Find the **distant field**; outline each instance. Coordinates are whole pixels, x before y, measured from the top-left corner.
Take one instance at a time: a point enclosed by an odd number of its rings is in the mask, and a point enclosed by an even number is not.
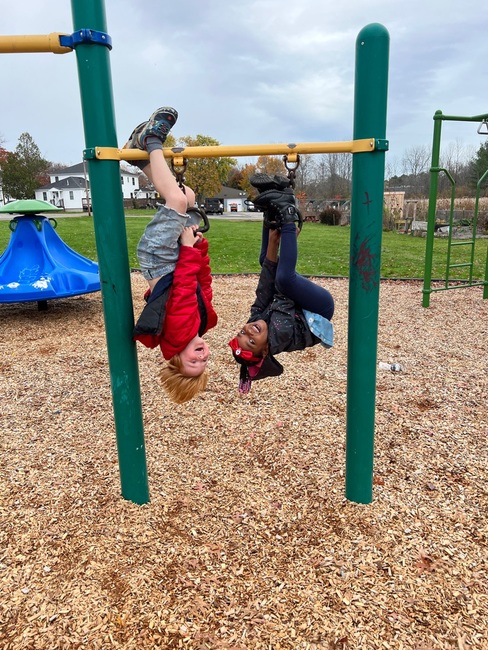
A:
[[[217,274],[236,273],[254,273],[259,271],[258,258],[260,246],[261,223],[257,221],[232,221],[210,218],[211,227],[207,235],[210,245],[213,272]],[[349,268],[350,227],[333,227],[315,223],[306,223],[299,239],[299,256],[298,271],[305,275],[348,276]],[[383,232],[382,244],[381,275],[386,278],[422,278],[424,270],[425,239],[393,232]],[[57,233],[70,247],[89,259],[97,260],[93,223],[91,217],[58,218]],[[150,217],[126,216],[126,225],[130,267],[138,268],[135,251],[137,243]],[[445,277],[447,239],[436,238],[434,249],[433,278]],[[475,251],[474,277],[479,280],[484,278],[488,239],[477,240]],[[0,247],[2,251],[6,248],[11,234],[8,221],[0,221]],[[467,261],[468,247],[454,247],[451,263]],[[467,276],[464,269],[456,274],[461,280]]]

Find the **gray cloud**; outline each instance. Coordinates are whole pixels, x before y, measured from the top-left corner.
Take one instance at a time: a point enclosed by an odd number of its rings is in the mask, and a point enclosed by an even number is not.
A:
[[[243,0],[238,4],[220,0],[181,0],[172,4],[148,0],[142,4],[127,0],[105,0],[108,29],[114,44],[110,57],[118,139],[122,145],[132,128],[161,104],[173,104],[181,114],[174,135],[207,134],[226,144],[236,144],[341,140],[352,138],[356,36],[364,26],[375,21],[384,25],[390,34],[389,96],[387,137],[390,141],[390,156],[401,158],[404,150],[413,145],[431,145],[434,112],[440,108],[445,114],[474,115],[487,112],[483,65],[486,38],[479,2],[469,0],[461,5],[438,0],[395,3],[379,0],[328,2],[321,0]],[[81,160],[84,142],[75,54],[0,54],[1,99],[0,104],[0,134],[7,149],[14,149],[21,132],[29,131],[44,156],[52,161],[73,164]],[[25,0],[17,5],[1,0],[2,35],[73,32],[70,3],[65,0]],[[484,141],[476,133],[476,124],[445,128],[445,138],[459,139],[476,148]]]

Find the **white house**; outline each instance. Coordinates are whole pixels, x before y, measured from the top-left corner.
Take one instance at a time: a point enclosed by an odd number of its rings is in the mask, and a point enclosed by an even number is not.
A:
[[[73,166],[50,173],[50,183],[37,189],[34,198],[46,201],[67,210],[87,210],[89,203],[91,206],[90,185],[87,166],[83,162]],[[139,174],[121,168],[120,169],[123,198],[128,200],[137,198],[150,200],[154,199],[155,192],[148,188],[140,189],[139,184]]]

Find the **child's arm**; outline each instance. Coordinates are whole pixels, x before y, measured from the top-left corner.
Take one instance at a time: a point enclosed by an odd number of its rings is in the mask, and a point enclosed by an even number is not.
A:
[[[208,240],[202,237],[199,242],[195,243],[195,248],[200,251],[201,259],[200,269],[197,278],[201,288],[207,299],[211,302],[213,297],[212,286],[212,280],[210,264],[210,258],[208,252]]]
[[[166,313],[161,344],[164,357],[168,359],[181,351],[198,332],[200,321],[197,298],[197,277],[200,269],[201,259],[200,251],[189,244],[185,245],[183,237],[180,248],[179,257],[175,270],[171,292],[166,308]]]
[[[275,281],[277,266],[280,237],[279,231],[275,230],[270,230],[266,255],[262,265],[256,293],[256,298],[251,308],[251,318],[260,315],[271,303],[276,292]]]
[[[280,240],[281,235],[279,230],[270,230],[269,232],[267,250],[265,258],[273,262],[278,262],[278,256]]]

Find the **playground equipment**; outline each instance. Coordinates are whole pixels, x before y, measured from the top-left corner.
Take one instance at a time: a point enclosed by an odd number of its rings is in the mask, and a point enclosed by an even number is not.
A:
[[[477,183],[474,214],[472,227],[471,239],[465,240],[453,241],[453,224],[455,189],[455,181],[447,169],[439,166],[442,121],[480,122],[478,134],[488,134],[488,114],[468,117],[443,115],[439,109],[434,115],[434,129],[430,178],[430,184],[425,261],[423,297],[422,303],[423,307],[429,307],[431,293],[440,291],[479,286],[484,286],[483,298],[488,299],[488,248],[487,255],[484,281],[473,281],[473,270],[479,206],[479,200],[481,187],[488,174],[487,169]],[[445,174],[451,185],[450,211],[448,225],[448,239],[447,258],[444,285],[440,287],[432,287],[432,264],[433,258],[434,236],[436,225],[436,214],[438,179],[441,172]],[[465,247],[468,251],[468,261],[451,263],[452,250],[456,247]],[[451,284],[451,269],[468,269],[468,277],[466,281]]]
[[[353,142],[274,145],[226,146],[165,149],[165,156],[183,162],[182,158],[287,154],[289,162],[300,153],[352,152],[353,156],[349,304],[346,457],[346,498],[368,504],[372,499],[375,397],[384,174],[385,153],[389,144],[385,138],[386,120],[389,37],[387,30],[380,24],[369,24],[357,35]],[[108,353],[111,378],[122,493],[125,498],[141,504],[149,501],[139,378],[135,346],[132,340],[133,313],[122,195],[119,176],[121,152],[116,143],[113,100],[109,63],[110,38],[107,33],[103,0],[71,0],[75,33],[71,35],[49,35],[45,37],[0,37],[0,52],[20,52],[47,51],[61,53],[76,50],[86,147],[83,157],[88,161],[97,249],[99,259]],[[130,150],[124,150],[123,157],[128,161]]]
[[[7,248],[0,258],[0,303],[32,302],[37,301],[39,310],[47,309],[47,300],[84,294],[101,290],[97,264],[80,255],[64,243],[55,231],[58,222],[51,217],[45,217],[42,213],[58,212],[60,209],[44,201],[34,200],[19,200],[0,207],[0,213],[17,214],[9,223],[12,234]]]

